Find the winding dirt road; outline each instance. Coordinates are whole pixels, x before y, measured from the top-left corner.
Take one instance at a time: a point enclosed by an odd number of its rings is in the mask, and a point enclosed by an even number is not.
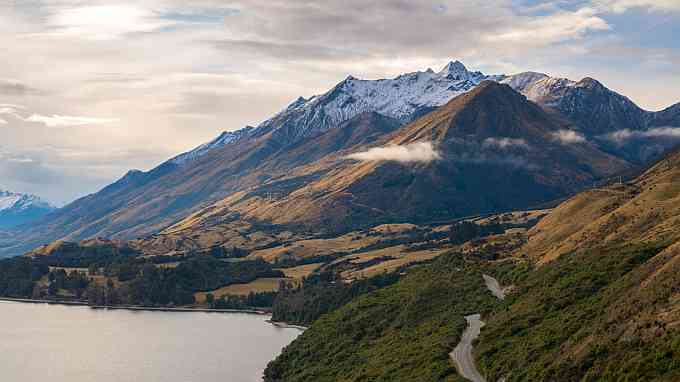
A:
[[[486,382],[485,378],[477,370],[472,352],[473,347],[472,342],[479,336],[481,329],[484,325],[479,314],[475,314],[464,317],[468,324],[462,335],[461,340],[450,354],[450,356],[454,363],[459,374],[465,378],[473,382]]]
[[[450,354],[451,359],[454,363],[459,374],[470,381],[475,382],[486,382],[486,380],[480,373],[476,367],[472,353],[473,347],[473,341],[480,335],[481,329],[484,325],[479,314],[465,316],[468,325],[463,333],[460,341]],[[495,297],[501,300],[505,300],[505,293],[499,282],[494,278],[488,275],[483,275],[486,287]]]

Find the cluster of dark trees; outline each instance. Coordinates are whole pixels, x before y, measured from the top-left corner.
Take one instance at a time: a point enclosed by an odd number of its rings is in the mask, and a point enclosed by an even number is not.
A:
[[[60,264],[60,258],[35,258],[19,257],[0,261],[0,296],[19,298],[51,298],[85,300],[94,305],[182,306],[195,303],[194,293],[213,290],[236,283],[247,283],[262,277],[286,277],[281,271],[273,269],[270,264],[260,259],[230,262],[203,255],[188,258],[174,267],[158,267],[152,260],[137,257],[117,256],[104,260],[100,256],[94,255],[89,263],[83,257],[78,260],[82,268],[68,272],[61,268],[50,271],[49,264]],[[257,294],[234,299],[215,302],[215,307],[226,308],[238,308],[246,306],[262,306],[273,301],[273,296]],[[68,256],[65,262],[72,265],[75,258]],[[95,276],[100,274],[107,277],[97,279]]]
[[[16,298],[31,298],[35,284],[45,275],[49,273],[49,266],[43,263],[37,263],[29,258],[15,258],[0,260],[0,296]]]
[[[58,269],[48,273],[48,287],[46,292],[48,296],[56,296],[60,290],[66,290],[73,294],[78,300],[82,297],[89,284],[90,280],[85,272],[81,272],[74,270],[68,273],[63,269]],[[39,289],[34,288],[34,292],[33,297],[38,297],[36,296],[44,297]]]
[[[303,279],[299,286],[295,286],[287,282],[282,282],[273,303],[272,320],[305,325],[309,324],[324,314],[328,313],[348,303],[356,297],[376,290],[395,283],[399,280],[400,272],[395,272],[383,274],[366,279],[357,280],[349,284],[345,283],[340,277],[338,272],[326,271],[317,274],[313,274]]]
[[[227,258],[243,258],[249,255],[249,253],[247,250],[237,247],[231,247],[227,248],[220,246],[214,246],[208,250],[207,254],[213,257],[222,259]]]
[[[112,244],[107,244],[88,246],[81,246],[75,243],[64,243],[50,255],[40,259],[40,261],[45,263],[50,266],[57,267],[82,268],[86,268],[92,264],[102,267],[113,262],[123,260],[128,260],[139,255],[136,250],[128,246],[116,246]]]
[[[312,264],[329,263],[333,261],[342,256],[349,255],[346,251],[337,253],[326,255],[298,258],[293,256],[287,257],[280,256],[274,259],[274,266],[277,268],[290,268],[305,265]]]
[[[118,280],[126,283],[115,289],[113,296],[119,298],[121,302],[115,301],[111,303],[149,306],[186,305],[195,303],[194,292],[209,291],[233,284],[250,282],[262,277],[285,277],[281,271],[273,270],[271,265],[260,259],[249,261],[227,262],[219,260],[209,256],[197,256],[181,263],[173,268],[160,268],[150,264],[125,264],[118,268]],[[107,296],[106,291],[112,288],[94,287],[105,290],[97,291],[96,296]],[[135,277],[128,279],[131,273]],[[129,268],[135,270],[130,273]]]
[[[473,222],[464,221],[453,225],[450,230],[449,237],[452,244],[462,244],[468,241],[496,234],[500,234],[505,232],[505,227],[500,224],[479,225]]]
[[[235,295],[221,296],[216,298],[211,294],[206,294],[206,301],[211,309],[235,309],[258,308],[271,307],[278,292],[252,292],[247,295]]]
[[[442,239],[446,238],[447,234],[446,232],[431,231],[426,229],[417,228],[413,228],[404,232],[403,232],[397,237],[385,239],[358,249],[353,252],[356,253],[362,253],[404,244],[410,246],[416,245],[413,243],[430,244],[434,247],[441,244],[437,242]],[[369,231],[365,233],[368,236],[381,236],[381,233],[374,231]]]

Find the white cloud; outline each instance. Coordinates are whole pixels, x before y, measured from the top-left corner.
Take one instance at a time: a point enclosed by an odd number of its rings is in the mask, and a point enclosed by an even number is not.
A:
[[[24,157],[20,157],[18,158],[9,158],[8,160],[9,162],[20,163],[32,163],[36,161],[32,159]]]
[[[8,124],[6,123],[8,122],[2,119],[0,119],[0,125]]]
[[[150,32],[172,25],[173,23],[159,18],[157,13],[150,10],[133,5],[119,4],[121,5],[97,5],[60,9],[48,19],[48,24],[54,29],[52,33],[58,35],[97,39],[110,39],[117,38],[129,33]]]
[[[108,119],[100,118],[80,117],[56,115],[48,116],[35,114],[23,119],[23,121],[41,123],[48,127],[67,127],[87,125],[100,124],[116,122],[118,119]]]
[[[610,133],[604,136],[605,139],[618,144],[622,144],[631,140],[649,138],[673,138],[675,139],[680,138],[680,127],[660,127],[642,131],[626,129],[621,130]]]
[[[17,115],[19,111],[24,109],[24,107],[16,105],[10,104],[0,104],[0,115]]]
[[[372,148],[366,151],[352,154],[347,156],[347,158],[363,161],[394,161],[402,163],[417,162],[430,162],[441,158],[440,153],[436,150],[431,142],[418,142],[410,144],[379,147]]]
[[[552,133],[553,139],[563,144],[570,144],[583,143],[587,141],[583,135],[578,132],[571,130],[562,129],[556,132]]]
[[[492,41],[506,42],[515,44],[544,45],[575,39],[582,39],[588,32],[595,31],[601,31],[611,29],[610,25],[602,18],[598,15],[598,11],[594,8],[586,7],[573,12],[560,11],[541,17],[537,17],[530,20],[523,24],[518,24],[511,26],[509,30],[499,32],[487,35],[487,40]]]
[[[516,147],[517,148],[521,148],[525,149],[529,148],[528,143],[523,139],[516,139],[504,137],[498,138],[490,137],[492,138],[486,138],[483,142],[483,146],[487,148],[491,148],[493,147],[503,149]]]
[[[646,8],[658,11],[665,11],[680,10],[680,1],[676,0],[595,0],[594,5],[606,11],[621,13],[633,8]]]

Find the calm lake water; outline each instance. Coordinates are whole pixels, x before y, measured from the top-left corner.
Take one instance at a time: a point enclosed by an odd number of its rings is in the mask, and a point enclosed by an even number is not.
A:
[[[282,349],[300,334],[300,330],[289,328],[278,328],[266,322],[267,316],[236,313],[151,312],[116,310],[98,310],[85,307],[74,307],[53,305],[0,302],[0,381],[114,382],[127,381],[136,382],[248,382],[261,381],[262,373],[268,362],[276,357]]]

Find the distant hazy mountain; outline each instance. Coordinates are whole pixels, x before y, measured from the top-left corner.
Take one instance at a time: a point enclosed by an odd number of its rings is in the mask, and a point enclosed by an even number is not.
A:
[[[5,229],[17,226],[37,219],[50,212],[54,211],[55,207],[51,205],[47,202],[34,195],[23,194],[0,190],[0,228]]]
[[[219,222],[224,215],[236,212],[262,222],[297,226],[309,224],[316,230],[339,229],[380,220],[431,219],[526,205],[568,195],[599,179],[647,163],[674,144],[674,126],[680,126],[678,106],[656,113],[644,111],[631,101],[591,79],[573,81],[530,72],[509,76],[469,71],[461,62],[451,62],[438,72],[430,70],[405,74],[392,79],[360,80],[350,76],[323,95],[299,99],[260,125],[222,134],[214,140],[178,156],[148,172],[132,171],[97,193],[81,198],[35,224],[30,232],[15,233],[16,240],[0,252],[16,254],[57,239],[75,240],[96,237],[132,238],[160,232],[195,213]],[[431,144],[441,157],[428,163],[362,162],[347,160],[347,155],[360,153],[381,145],[403,145],[413,143]],[[399,192],[397,202],[374,191]],[[493,81],[509,85],[493,86]],[[420,122],[404,127],[418,118]]]

